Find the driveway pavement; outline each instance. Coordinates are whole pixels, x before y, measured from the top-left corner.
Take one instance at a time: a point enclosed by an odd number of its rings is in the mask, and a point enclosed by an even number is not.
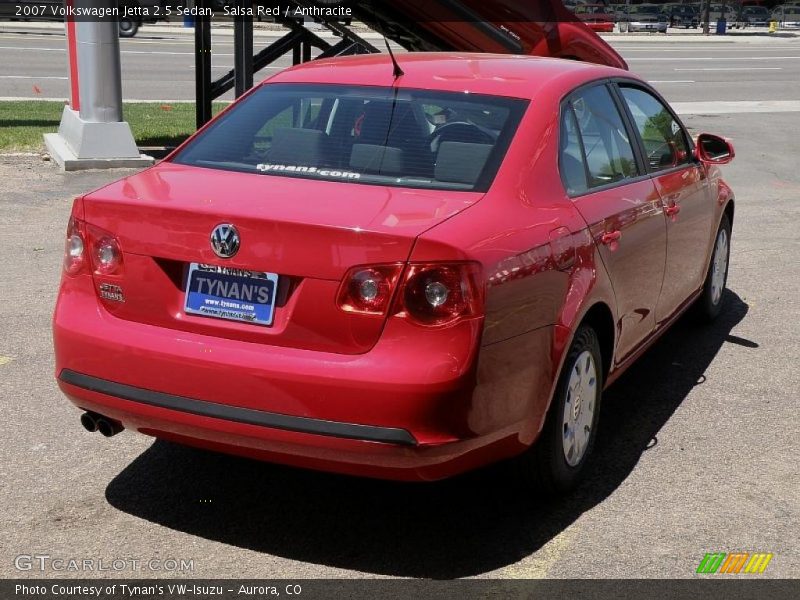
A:
[[[727,308],[716,324],[699,328],[685,318],[606,394],[593,476],[572,497],[545,503],[524,495],[499,467],[436,484],[405,485],[306,472],[189,449],[126,432],[110,440],[84,432],[78,422],[79,413],[61,396],[54,382],[49,322],[60,273],[64,231],[72,197],[123,175],[126,171],[65,174],[36,157],[0,157],[0,247],[2,283],[0,290],[0,507],[0,577],[85,576],[93,573],[18,571],[14,558],[38,553],[62,558],[191,560],[195,577],[522,577],[692,577],[705,552],[744,550],[774,552],[766,577],[797,577],[800,573],[798,443],[800,248],[797,231],[800,190],[799,113],[691,116],[686,121],[696,132],[707,130],[734,137],[738,157],[725,171],[737,194]],[[156,577],[175,573],[128,569],[103,576]]]

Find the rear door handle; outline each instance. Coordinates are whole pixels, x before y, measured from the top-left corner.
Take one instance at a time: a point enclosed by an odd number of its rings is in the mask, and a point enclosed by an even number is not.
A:
[[[619,240],[621,236],[621,231],[617,230],[612,231],[604,233],[601,237],[601,243],[608,245]]]
[[[671,217],[676,215],[681,211],[680,205],[676,204],[672,204],[664,207],[664,215]]]

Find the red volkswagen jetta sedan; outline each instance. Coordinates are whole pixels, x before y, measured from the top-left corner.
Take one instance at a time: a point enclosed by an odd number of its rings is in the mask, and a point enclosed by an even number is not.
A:
[[[403,74],[395,78],[389,56],[375,55],[316,61],[279,73],[244,96],[158,165],[76,199],[68,226],[63,276],[54,318],[56,374],[61,389],[83,412],[83,426],[110,436],[126,428],[164,439],[297,466],[392,479],[438,479],[512,456],[544,488],[564,492],[579,482],[595,439],[602,391],[691,304],[710,318],[720,311],[724,299],[734,198],[715,165],[728,162],[735,154],[726,139],[703,133],[695,143],[673,111],[651,87],[626,71],[567,60],[484,54],[409,54],[398,57]]]

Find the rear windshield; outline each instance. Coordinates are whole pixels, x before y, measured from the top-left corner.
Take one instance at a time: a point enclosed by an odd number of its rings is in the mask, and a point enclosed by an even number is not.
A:
[[[525,100],[461,93],[388,88],[333,85],[273,84],[260,87],[192,140],[172,159],[175,163],[276,176],[434,189],[485,191],[491,184],[527,105]]]

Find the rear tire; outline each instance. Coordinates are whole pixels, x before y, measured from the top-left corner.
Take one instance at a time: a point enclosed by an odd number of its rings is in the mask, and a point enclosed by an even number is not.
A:
[[[698,315],[704,320],[709,321],[714,320],[720,313],[723,307],[729,263],[731,232],[731,225],[727,215],[723,215],[715,240],[713,249],[702,292],[696,306]]]
[[[524,482],[547,495],[560,495],[574,489],[583,478],[595,443],[604,380],[599,341],[596,332],[589,326],[583,325],[578,329],[568,352],[542,432],[534,445],[517,460]]]

